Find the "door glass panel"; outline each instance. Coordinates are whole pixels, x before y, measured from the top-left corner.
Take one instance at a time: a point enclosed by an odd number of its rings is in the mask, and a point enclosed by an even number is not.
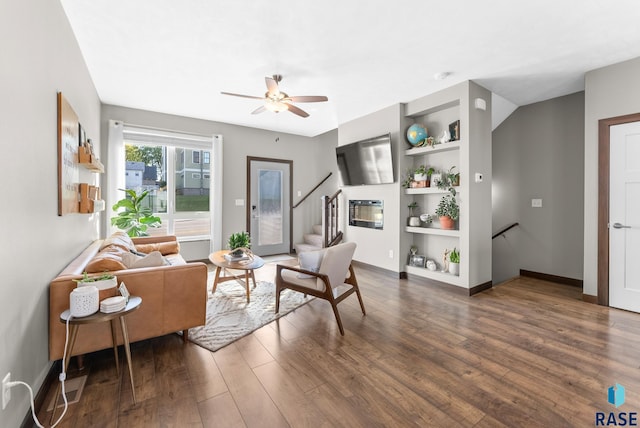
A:
[[[283,175],[282,171],[259,169],[258,197],[259,221],[259,228],[258,245],[271,245],[283,243],[283,196],[282,191]]]

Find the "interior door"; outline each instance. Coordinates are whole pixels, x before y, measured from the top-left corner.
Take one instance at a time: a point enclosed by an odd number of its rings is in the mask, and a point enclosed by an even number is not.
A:
[[[291,178],[292,161],[249,157],[248,162],[249,179],[248,194],[248,224],[247,228],[251,237],[251,250],[258,255],[289,254],[291,247]]]
[[[610,190],[609,213],[609,302],[611,306],[636,312],[640,312],[640,237],[640,122],[633,122],[610,127]]]

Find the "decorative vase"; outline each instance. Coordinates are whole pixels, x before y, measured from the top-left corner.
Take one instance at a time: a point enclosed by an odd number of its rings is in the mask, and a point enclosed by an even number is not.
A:
[[[89,286],[95,286],[99,293],[99,302],[107,298],[112,297],[117,295],[117,287],[118,283],[117,281],[117,277],[114,276],[113,278],[95,281],[87,282],[78,282],[78,287]]]
[[[450,273],[457,276],[458,274],[459,276],[459,263],[450,262],[449,265],[449,273]]]
[[[455,222],[451,217],[447,216],[441,216],[439,217],[441,228],[447,230],[451,230],[455,229]]]
[[[418,217],[412,216],[408,218],[408,226],[416,227],[420,226],[420,218]]]
[[[414,174],[414,181],[418,181],[416,182],[422,181],[426,181],[428,177],[427,178],[427,174],[416,174],[418,173]]]

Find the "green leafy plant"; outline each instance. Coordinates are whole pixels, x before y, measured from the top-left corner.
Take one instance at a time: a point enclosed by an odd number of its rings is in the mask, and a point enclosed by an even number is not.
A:
[[[413,211],[414,209],[418,207],[418,203],[414,201],[408,205],[409,210],[409,214],[412,218],[414,216]]]
[[[234,250],[240,248],[244,248],[248,249],[251,247],[250,236],[247,232],[244,231],[231,234],[227,242],[228,248],[230,250]]]
[[[459,207],[455,198],[454,194],[450,194],[442,197],[437,208],[436,209],[435,214],[440,217],[444,216],[449,217],[454,220],[457,220],[459,216]]]
[[[460,255],[458,250],[454,247],[454,249],[450,252],[449,256],[450,262],[455,263],[460,263]]]
[[[428,176],[428,177],[435,172],[435,169],[432,167],[427,168],[425,165],[420,165],[414,170],[414,174],[419,174],[417,175],[423,174]]]
[[[452,166],[448,171],[442,174],[442,179],[436,183],[437,187],[441,189],[446,189],[454,195],[456,194],[456,190],[455,190],[454,186],[459,185],[460,173],[454,172],[455,166]]]
[[[148,227],[160,227],[162,220],[158,217],[153,215],[152,211],[149,207],[143,206],[143,201],[147,196],[149,192],[144,190],[140,195],[135,190],[129,189],[119,189],[126,192],[127,197],[118,201],[112,207],[113,211],[117,211],[121,208],[125,209],[117,213],[117,216],[111,218],[111,225],[115,226],[120,229],[126,231],[128,235],[133,237],[140,236],[148,236],[147,231]]]
[[[86,271],[83,272],[83,277],[80,279],[75,279],[72,281],[76,282],[80,282],[84,283],[95,282],[105,280],[107,280],[115,278],[115,276],[109,273],[103,273],[102,275],[95,277],[89,277]]]
[[[406,173],[404,178],[401,184],[403,188],[407,188],[411,187],[411,183],[413,182],[413,173],[414,173],[412,168],[409,168]]]

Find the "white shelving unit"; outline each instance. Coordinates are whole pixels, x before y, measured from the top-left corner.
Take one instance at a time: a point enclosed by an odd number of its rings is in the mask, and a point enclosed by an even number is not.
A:
[[[408,226],[404,228],[406,232],[418,234],[434,235],[456,237],[460,237],[460,230],[451,230],[435,228],[427,227],[416,227]]]
[[[427,187],[423,188],[409,188],[405,189],[405,193],[409,195],[430,194],[440,194],[444,195],[450,192],[446,189],[440,189],[436,187]],[[453,188],[459,193],[459,185]]]
[[[473,82],[467,81],[405,104],[405,117],[409,123],[417,123],[426,127],[429,135],[437,138],[455,121],[459,121],[459,140],[428,147],[414,147],[401,151],[405,154],[399,162],[403,170],[415,168],[419,165],[426,165],[444,173],[454,165],[460,176],[460,185],[456,188],[456,199],[461,209],[456,230],[445,230],[434,227],[412,227],[401,225],[401,244],[408,252],[410,245],[418,246],[418,254],[437,262],[438,270],[433,271],[420,267],[405,265],[404,270],[410,274],[470,289],[491,282],[491,110],[482,111],[475,108],[474,100],[481,97],[490,105],[491,93]],[[404,206],[416,201],[422,213],[433,214],[441,198],[448,193],[448,189],[428,188],[405,188],[401,200]],[[452,250],[455,246],[460,252],[461,258],[459,276],[442,272],[442,256],[445,250]],[[473,180],[475,172],[484,174],[485,182],[477,183]]]
[[[408,156],[416,156],[435,153],[440,152],[444,152],[454,150],[459,150],[461,145],[461,140],[457,140],[459,141],[454,141],[437,145],[432,147],[416,147],[408,149],[404,152]]]

